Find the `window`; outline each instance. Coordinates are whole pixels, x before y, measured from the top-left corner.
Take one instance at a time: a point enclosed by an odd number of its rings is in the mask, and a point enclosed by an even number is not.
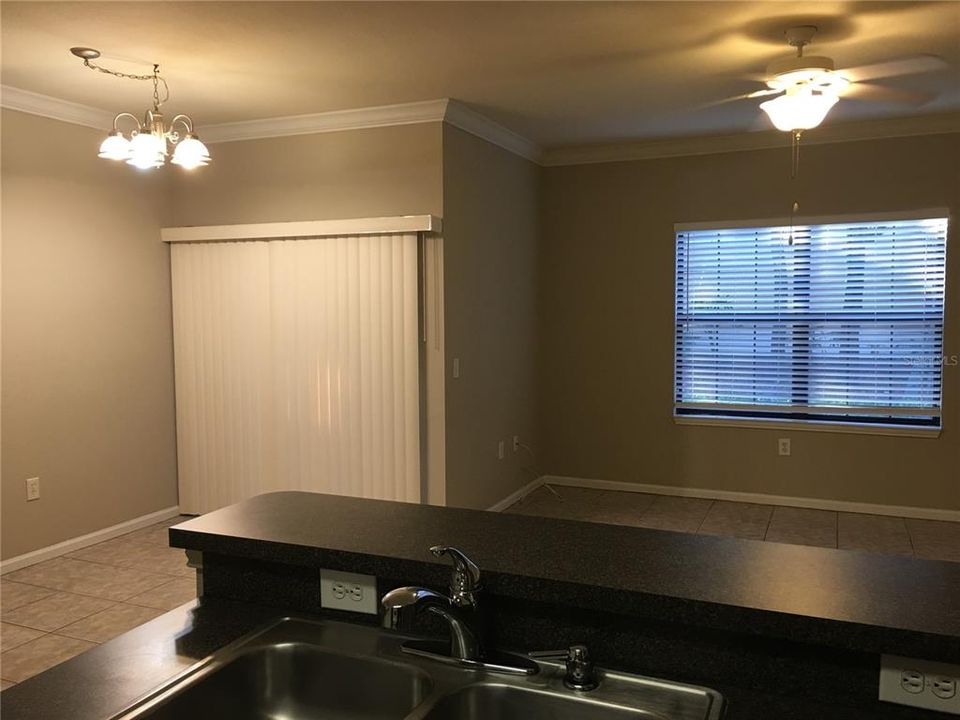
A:
[[[940,421],[947,217],[900,219],[768,227],[728,227],[678,226],[676,236],[675,413],[679,417],[736,418],[939,428]]]

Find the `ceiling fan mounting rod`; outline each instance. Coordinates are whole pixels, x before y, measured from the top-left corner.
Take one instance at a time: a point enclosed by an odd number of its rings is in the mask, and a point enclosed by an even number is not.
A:
[[[813,25],[801,25],[788,28],[784,34],[789,45],[796,48],[797,52],[797,57],[802,57],[803,49],[806,45],[810,43],[818,30],[818,27]]]

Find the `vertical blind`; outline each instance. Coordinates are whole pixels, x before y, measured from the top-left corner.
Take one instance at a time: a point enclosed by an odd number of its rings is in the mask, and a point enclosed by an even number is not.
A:
[[[179,243],[171,246],[180,501],[183,512],[205,512],[265,491],[298,489],[393,500],[418,501],[420,497],[418,274],[416,233],[237,242]]]
[[[938,426],[940,421],[947,218],[927,218],[787,226],[681,230],[676,233],[675,414],[736,417]]]

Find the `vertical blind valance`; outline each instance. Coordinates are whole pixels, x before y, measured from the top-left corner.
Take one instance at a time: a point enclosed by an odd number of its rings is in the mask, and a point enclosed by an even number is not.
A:
[[[943,346],[947,218],[929,218],[780,226],[680,230],[676,237],[675,410],[677,415],[717,415],[939,426]]]

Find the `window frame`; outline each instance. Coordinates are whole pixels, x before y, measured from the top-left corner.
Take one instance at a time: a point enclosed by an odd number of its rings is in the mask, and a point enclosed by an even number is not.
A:
[[[947,219],[945,258],[945,283],[949,270],[948,262],[950,239],[953,232],[953,220],[949,208],[934,207],[913,210],[869,213],[785,217],[770,217],[758,219],[675,223],[673,227],[674,261],[673,301],[674,305],[673,343],[673,374],[671,390],[671,414],[676,425],[796,430],[852,434],[891,435],[907,437],[936,438],[942,433],[946,411],[945,373],[941,374],[939,425],[917,425],[893,424],[881,420],[847,419],[831,419],[809,414],[796,413],[793,417],[776,416],[777,410],[745,409],[742,416],[732,415],[729,407],[723,414],[678,414],[676,392],[678,367],[677,356],[678,289],[677,260],[677,233],[688,231],[811,225],[893,221],[908,221],[935,217]],[[943,313],[943,353],[947,349],[950,312],[945,295]],[[774,417],[764,417],[765,412]]]

